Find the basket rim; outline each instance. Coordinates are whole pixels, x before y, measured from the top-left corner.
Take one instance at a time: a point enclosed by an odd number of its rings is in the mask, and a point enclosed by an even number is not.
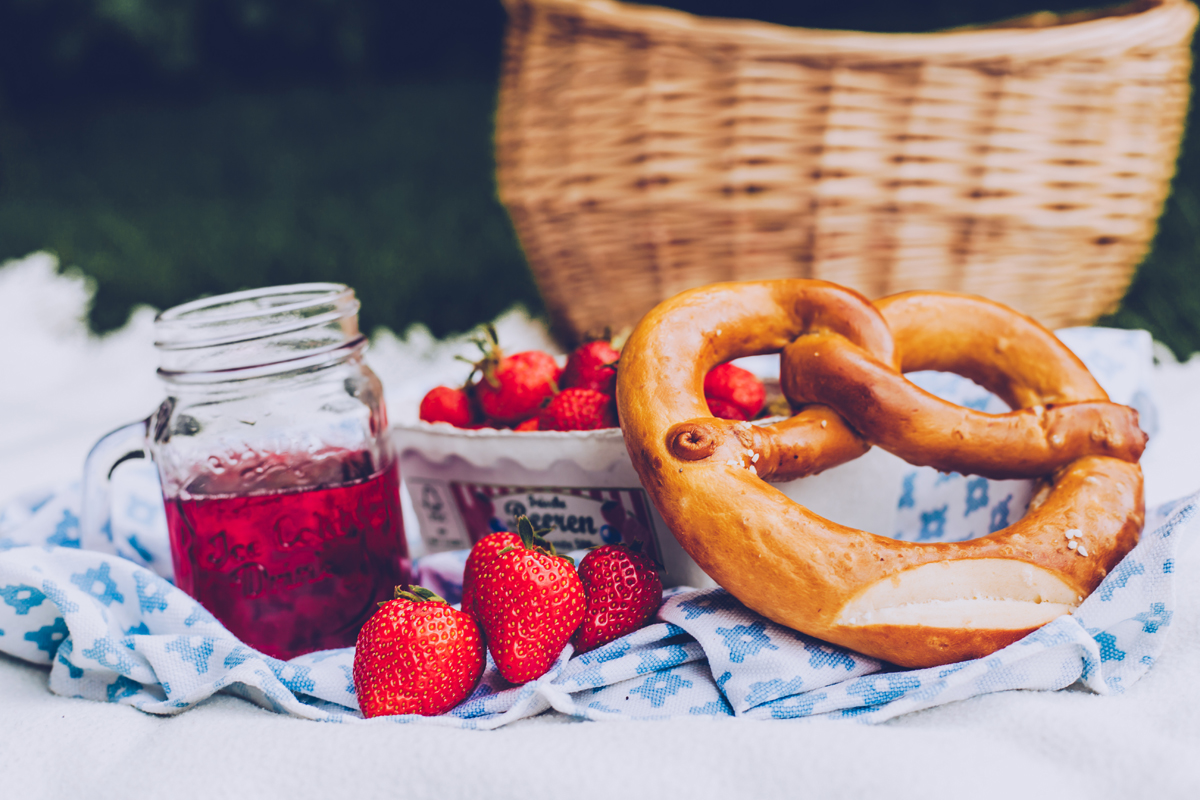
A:
[[[794,56],[800,46],[809,57],[867,55],[873,60],[947,58],[966,58],[972,61],[1015,57],[1054,58],[1084,51],[1124,52],[1150,42],[1187,40],[1200,15],[1191,0],[1137,0],[1094,10],[1104,16],[1041,27],[1005,27],[1012,19],[977,28],[959,28],[923,33],[883,33],[803,28],[746,19],[701,16],[659,6],[626,3],[613,0],[501,0],[511,16],[526,7],[580,17],[616,30],[692,41],[780,50]],[[1142,10],[1116,13],[1143,4],[1149,5]]]

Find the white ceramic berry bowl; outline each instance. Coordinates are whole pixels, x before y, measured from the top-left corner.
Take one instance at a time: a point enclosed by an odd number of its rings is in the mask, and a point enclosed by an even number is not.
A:
[[[713,584],[676,541],[639,482],[619,429],[573,432],[458,429],[443,423],[418,422],[394,427],[394,442],[422,544],[426,553],[467,548],[493,530],[515,530],[515,517],[525,513],[537,527],[553,529],[546,537],[562,552],[608,543],[637,543],[664,566],[664,585],[708,586]],[[904,463],[877,448],[858,460],[813,477],[774,485],[796,501],[831,519],[871,531],[891,531]]]

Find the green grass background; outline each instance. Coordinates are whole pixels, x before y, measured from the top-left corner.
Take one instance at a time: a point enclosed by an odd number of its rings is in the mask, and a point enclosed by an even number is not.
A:
[[[44,248],[58,253],[63,269],[78,269],[95,281],[97,292],[88,320],[98,333],[120,327],[138,302],[164,308],[195,296],[275,283],[333,279],[355,286],[363,300],[363,324],[403,330],[418,321],[440,336],[468,329],[519,302],[538,314],[541,301],[494,187],[491,141],[502,12],[493,0],[457,0],[442,5],[308,0],[138,0],[116,5],[95,0],[15,0],[0,9],[0,261]],[[1146,328],[1182,357],[1200,349],[1200,162],[1192,124],[1154,247],[1110,324]],[[918,3],[851,0],[836,5],[801,2],[682,0],[675,6],[702,13],[751,16],[785,23],[876,30],[923,30],[998,19],[1048,6],[1060,11],[1077,5],[1008,0]],[[249,8],[266,8],[265,17],[248,17]]]
[[[0,189],[0,260],[45,247],[95,280],[97,291],[89,319],[96,331],[122,326],[134,304],[148,303],[161,309],[206,292],[293,282],[335,280],[352,285],[363,300],[363,323],[403,329],[411,322],[423,321],[438,335],[465,330],[520,301],[537,311],[540,300],[506,215],[494,196],[490,128],[495,89],[489,81],[446,81],[344,89],[295,89],[266,93],[223,93],[199,102],[178,105],[118,107],[90,113],[82,126],[53,113],[30,120],[11,133],[4,188]]]

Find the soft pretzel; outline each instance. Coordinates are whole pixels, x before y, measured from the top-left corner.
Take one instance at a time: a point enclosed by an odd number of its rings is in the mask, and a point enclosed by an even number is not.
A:
[[[793,405],[823,403],[832,406],[866,439],[913,464],[1001,479],[1043,476],[1087,454],[1103,454],[1136,463],[1146,445],[1146,435],[1138,427],[1136,410],[1113,404],[1083,364],[1049,332],[1035,322],[999,304],[980,298],[932,292],[911,292],[881,300],[878,305],[895,340],[901,371],[936,370],[961,374],[988,388],[1017,410],[1004,414],[989,414],[945,402],[896,374],[893,364],[883,362],[836,333],[814,332],[788,345],[781,354],[781,388]]]
[[[643,485],[681,545],[713,579],[758,613],[797,630],[905,666],[931,666],[987,655],[1076,607],[1137,541],[1143,522],[1142,476],[1136,461],[1145,442],[1132,411],[1111,403],[1080,362],[1046,330],[1015,312],[987,301],[951,295],[915,293],[882,300],[877,308],[853,291],[820,281],[793,280],[709,286],[683,293],[657,306],[639,323],[623,350],[618,380],[618,404],[627,446]],[[872,441],[939,468],[999,475],[1046,475],[1047,487],[1025,518],[994,534],[967,542],[926,544],[897,541],[824,520],[765,483],[817,472],[862,454]],[[709,368],[739,356],[785,351],[781,379],[792,401],[838,403],[808,406],[784,422],[763,426],[714,419],[703,404],[702,381]],[[1018,410],[1008,415],[968,414],[917,389],[898,373],[917,368],[960,372],[996,392]],[[924,415],[957,414],[940,427]],[[845,424],[843,412],[862,434]]]

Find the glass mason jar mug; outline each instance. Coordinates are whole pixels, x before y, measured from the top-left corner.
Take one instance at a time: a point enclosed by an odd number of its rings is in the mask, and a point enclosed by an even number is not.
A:
[[[241,640],[269,655],[285,659],[315,650],[353,646],[360,627],[399,584],[410,581],[410,568],[400,509],[398,471],[391,447],[381,383],[362,359],[367,344],[356,323],[359,303],[351,289],[337,284],[304,284],[239,292],[195,301],[161,313],[154,323],[166,398],[151,418],[111,433],[91,451],[85,473],[83,535],[96,539],[108,516],[109,482],[116,464],[129,457],[150,456],[158,467],[165,504],[176,585],[195,598]]]

